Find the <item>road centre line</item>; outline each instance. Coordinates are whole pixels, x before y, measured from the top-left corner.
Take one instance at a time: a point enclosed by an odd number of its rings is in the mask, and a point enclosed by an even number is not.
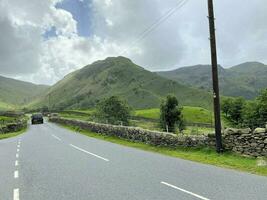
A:
[[[19,158],[19,154],[17,152],[16,154],[16,158]]]
[[[18,166],[18,160],[15,161],[15,166]]]
[[[13,190],[13,200],[19,200],[19,189],[17,188]]]
[[[21,150],[17,149],[17,153],[18,152]]]
[[[168,183],[162,181],[161,184],[163,184],[167,186],[180,191],[188,194],[198,198],[202,200],[211,200],[209,199],[194,193],[178,187]]]
[[[52,137],[53,137],[58,140],[61,141],[62,141],[60,138],[53,134],[52,133]]]
[[[77,150],[78,150],[85,153],[93,156],[103,160],[107,162],[109,161],[109,160],[105,158],[95,154],[87,151],[76,146],[71,144],[69,144],[69,145]]]
[[[14,177],[15,179],[19,177],[19,173],[16,169],[16,171],[14,171]]]

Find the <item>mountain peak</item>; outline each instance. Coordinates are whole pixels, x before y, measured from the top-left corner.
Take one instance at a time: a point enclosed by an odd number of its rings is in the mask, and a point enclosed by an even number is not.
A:
[[[128,58],[121,56],[117,56],[119,57],[108,57],[104,60],[107,61],[112,61],[127,62],[132,63],[132,61]]]

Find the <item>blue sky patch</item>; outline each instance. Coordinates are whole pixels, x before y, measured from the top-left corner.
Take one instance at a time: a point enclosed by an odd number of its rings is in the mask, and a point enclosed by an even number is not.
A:
[[[91,5],[91,0],[64,0],[56,5],[56,9],[57,8],[63,9],[71,13],[73,17],[77,22],[78,35],[81,36],[85,37],[89,37],[91,34],[92,33],[91,26],[92,9],[90,5]]]
[[[56,37],[57,36],[56,31],[56,27],[52,26],[54,27],[52,27],[43,34],[43,37],[46,41],[48,38]]]

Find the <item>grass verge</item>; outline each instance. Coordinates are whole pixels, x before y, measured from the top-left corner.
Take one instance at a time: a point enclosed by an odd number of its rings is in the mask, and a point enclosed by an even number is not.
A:
[[[149,145],[142,143],[134,142],[112,136],[108,136],[102,135],[81,129],[73,126],[61,125],[61,126],[70,130],[75,131],[87,136],[91,137],[126,146],[140,149],[165,155],[184,159],[217,166],[247,172],[264,176],[267,176],[267,167],[263,167],[257,166],[257,158],[249,158],[234,154],[229,152],[219,155],[213,149],[203,148],[196,149],[192,148],[176,148],[176,149],[164,147],[157,147]]]
[[[22,130],[17,132],[4,134],[0,134],[0,140],[5,139],[12,137],[18,136],[19,135],[23,133],[28,129],[26,128],[22,129]]]

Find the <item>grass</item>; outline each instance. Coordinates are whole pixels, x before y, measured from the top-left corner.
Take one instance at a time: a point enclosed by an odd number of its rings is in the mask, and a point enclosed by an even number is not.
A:
[[[223,154],[217,154],[214,149],[201,148],[203,149],[185,148],[178,148],[174,149],[165,147],[157,147],[149,145],[142,143],[134,142],[112,136],[106,136],[84,130],[81,130],[77,127],[70,126],[64,125],[60,125],[73,131],[76,131],[84,135],[98,139],[126,146],[140,149],[165,155],[184,159],[217,166],[247,172],[264,176],[267,176],[267,167],[261,167],[257,166],[257,159],[253,158],[242,157],[242,156],[227,152]]]
[[[0,116],[0,121],[5,121],[9,122],[15,120],[15,118],[14,117]]]
[[[160,110],[157,108],[152,108],[154,109],[149,109],[137,110],[134,112],[134,116],[139,117],[141,117],[149,119],[159,119],[160,117]]]
[[[4,102],[0,101],[0,111],[6,111],[7,110],[14,109],[14,106],[10,104],[8,104]]]
[[[17,136],[25,132],[27,129],[25,128],[26,129],[22,129],[22,130],[17,132],[4,134],[0,134],[0,140],[9,138]]]
[[[184,131],[183,130],[183,134],[190,135],[198,135],[210,133],[214,132],[214,128],[209,128],[203,127],[202,128],[201,123],[205,123],[211,122],[211,112],[205,109],[199,107],[195,107],[185,106],[184,105],[183,114],[186,120],[187,121],[198,124],[197,126],[188,125]],[[146,129],[159,131],[163,131],[162,130],[159,126],[159,121],[160,111],[157,107],[153,109],[148,109],[138,110],[134,111],[133,115],[138,118],[131,120],[130,121],[130,125],[133,126],[140,127]],[[60,116],[65,118],[82,120],[87,121],[93,120],[91,116],[94,111],[94,110],[90,109],[92,110],[73,110],[67,111],[60,113]]]
[[[87,121],[89,120],[89,116],[79,115],[80,114],[75,114],[71,113],[73,114],[63,113],[59,113],[59,116],[62,117],[72,119],[82,120]]]
[[[184,106],[182,112],[184,117],[187,122],[196,123],[204,123],[211,124],[212,122],[212,112],[206,109],[199,107]],[[136,110],[133,116],[140,117],[141,117],[149,119],[159,119],[160,117],[160,111],[158,108],[155,108],[151,109]]]

